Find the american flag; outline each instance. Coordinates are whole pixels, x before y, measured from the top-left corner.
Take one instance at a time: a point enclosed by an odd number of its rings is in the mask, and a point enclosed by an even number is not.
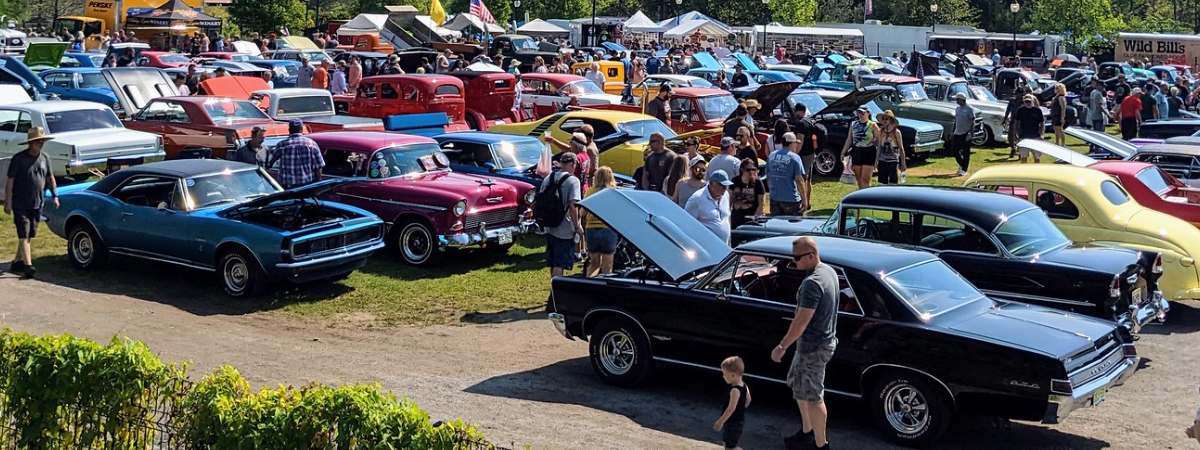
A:
[[[469,14],[470,13],[476,16],[486,23],[496,23],[494,18],[482,0],[470,0]]]

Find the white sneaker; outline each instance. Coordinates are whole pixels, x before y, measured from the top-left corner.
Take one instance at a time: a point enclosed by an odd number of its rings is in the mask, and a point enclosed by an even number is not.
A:
[[[967,175],[967,172],[962,170],[960,170],[957,172],[957,176],[961,177]]]

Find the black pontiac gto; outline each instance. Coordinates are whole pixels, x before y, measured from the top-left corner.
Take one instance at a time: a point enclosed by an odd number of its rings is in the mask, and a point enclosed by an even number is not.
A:
[[[815,236],[822,261],[838,271],[841,287],[837,332],[839,343],[826,377],[829,392],[867,400],[873,418],[890,438],[916,446],[937,440],[958,413],[973,413],[1057,423],[1074,409],[1095,405],[1136,370],[1137,356],[1127,332],[1111,323],[1066,312],[988,298],[941,260],[926,252],[844,237]],[[667,198],[658,193],[609,189],[583,200],[582,206],[608,224],[646,256],[647,264],[592,278],[573,276],[553,279],[550,320],[567,339],[588,339],[592,367],[605,382],[630,387],[645,379],[658,363],[717,370],[722,359],[734,354],[744,358],[750,378],[783,383],[788,365],[769,361],[771,350],[787,330],[795,308],[795,294],[804,275],[790,266],[792,236],[758,240],[732,250]]]
[[[733,231],[733,242],[739,242],[771,236],[817,233],[848,236],[918,247],[937,255],[987,294],[997,298],[1062,309],[1118,322],[1136,334],[1144,324],[1164,318],[1169,305],[1157,288],[1163,265],[1157,253],[1109,247],[1074,246],[1036,205],[1009,195],[971,189],[921,186],[878,186],[847,194],[830,218],[760,218]]]

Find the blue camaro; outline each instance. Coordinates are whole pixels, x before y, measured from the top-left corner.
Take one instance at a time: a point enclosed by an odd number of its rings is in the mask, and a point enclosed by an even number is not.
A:
[[[115,109],[121,109],[117,98],[109,85],[105,80],[100,68],[64,68],[44,71],[40,75],[46,86],[44,93],[56,95],[64,100],[79,100],[100,103]]]
[[[363,265],[371,254],[382,247],[383,221],[369,212],[343,204],[316,200],[319,195],[341,184],[333,179],[286,191],[257,166],[228,161],[187,159],[150,163],[120,170],[94,183],[83,183],[59,189],[61,207],[44,209],[49,229],[68,240],[68,257],[74,266],[87,270],[102,265],[111,253],[219,273],[226,293],[237,298],[261,293],[273,282],[299,283],[342,278]]]

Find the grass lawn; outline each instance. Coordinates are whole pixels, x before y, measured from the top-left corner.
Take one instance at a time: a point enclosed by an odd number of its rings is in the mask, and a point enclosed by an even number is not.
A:
[[[399,264],[397,256],[388,251],[377,254],[365,267],[339,283],[304,286],[277,291],[262,298],[236,301],[225,296],[215,275],[119,257],[112,258],[106,268],[92,272],[80,272],[71,267],[65,256],[65,242],[43,227],[34,243],[35,264],[39,269],[39,278],[49,282],[88,291],[125,295],[168,304],[199,314],[238,314],[266,310],[316,321],[327,325],[356,327],[491,322],[520,319],[540,309],[548,296],[549,276],[543,262],[541,240],[535,237],[520,240],[507,256],[476,251],[446,254],[440,266],[430,269],[418,269]],[[907,182],[911,184],[960,185],[966,177],[955,177],[957,167],[952,157],[936,157],[923,164],[909,168]],[[814,185],[814,211],[830,211],[854,187],[834,180],[821,180]],[[1009,150],[1005,147],[976,149],[971,162],[971,171],[1007,161]],[[0,214],[0,261],[7,261],[15,251],[15,235],[11,216]],[[1081,151],[1086,148],[1077,141],[1069,141],[1070,146]]]

